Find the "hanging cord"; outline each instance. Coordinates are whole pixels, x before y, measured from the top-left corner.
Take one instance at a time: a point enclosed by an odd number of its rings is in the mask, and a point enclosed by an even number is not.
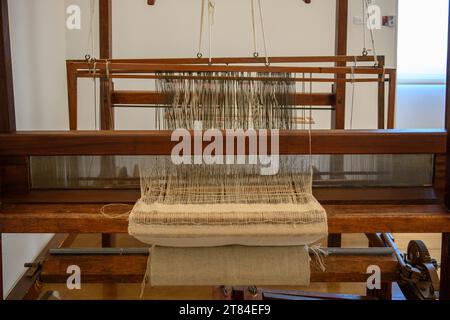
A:
[[[363,37],[363,48],[362,55],[364,56],[368,56],[369,51],[368,53],[366,42],[366,25],[364,22],[366,18],[366,11],[365,0],[362,0],[362,13],[363,21],[362,25]]]
[[[90,23],[87,48],[87,52],[91,52],[85,55],[85,60],[93,65],[93,68],[89,70],[92,74],[94,98],[94,117],[95,125],[94,123],[95,130],[98,130],[98,119],[97,90],[96,72],[97,60],[94,58],[95,54],[95,42],[94,31],[95,5],[95,0],[90,0]]]
[[[95,0],[91,0],[90,3],[90,14],[89,33],[86,47],[88,52],[85,56],[86,59],[90,59],[96,55],[94,54],[95,48],[94,28],[95,8]]]
[[[263,40],[265,56],[266,62],[265,61],[266,66],[270,66],[270,62],[268,53],[266,37],[265,29],[265,25],[263,11],[261,3],[261,0],[258,0],[259,11],[261,23]]]
[[[368,29],[369,27],[371,41],[373,54],[375,62],[375,67],[379,67],[379,63],[376,48],[376,44],[374,32],[373,28],[367,24]],[[368,0],[363,0],[364,2],[364,8],[366,12],[366,15],[368,20],[367,21],[371,18],[369,10],[369,5]]]
[[[118,219],[122,218],[127,217],[130,215],[131,211],[130,209],[129,211],[130,205],[117,203],[118,204],[108,204],[103,206],[100,210],[100,214],[104,216],[106,218],[114,220],[114,219]],[[109,208],[113,208],[115,207],[127,209],[127,211],[122,213],[116,214],[118,215],[113,215],[109,213],[107,213],[107,209]]]
[[[260,57],[259,56],[258,47],[257,36],[256,27],[255,8],[255,0],[250,0],[251,2],[251,7],[252,25],[253,33],[254,51],[253,56],[256,58]]]
[[[201,12],[200,25],[199,40],[198,51],[197,56],[199,59],[203,57],[202,50],[202,42],[203,34],[204,18],[204,14],[205,0],[201,0]]]
[[[209,34],[209,63],[211,66],[212,62],[212,46],[213,30],[215,15],[215,0],[208,0],[208,14]]]

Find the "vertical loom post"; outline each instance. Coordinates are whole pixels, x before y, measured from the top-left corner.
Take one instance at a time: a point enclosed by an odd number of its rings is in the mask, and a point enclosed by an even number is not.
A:
[[[99,14],[100,18],[99,22],[100,48],[100,59],[112,59],[112,0],[100,0]],[[101,130],[114,130],[114,114],[111,101],[111,96],[113,84],[111,79],[104,73],[100,80],[100,112]]]
[[[100,59],[112,59],[112,0],[99,0],[99,25],[100,47]],[[111,101],[111,97],[113,85],[112,80],[104,73],[100,79],[100,130],[114,130],[114,114]],[[115,169],[115,164],[112,158],[103,157],[101,161],[101,169],[100,176],[106,176],[108,172]],[[113,247],[115,244],[115,237],[111,234],[102,234],[102,247]]]
[[[348,0],[336,0],[336,44],[335,51],[336,55],[340,55],[344,56],[347,55],[348,23]],[[333,112],[332,129],[345,129],[345,114],[346,92],[346,82],[336,82],[334,89],[336,96],[335,112]],[[339,62],[335,65],[339,67],[345,67],[347,62]],[[345,78],[347,75],[337,75],[337,78]]]
[[[8,7],[7,0],[1,0],[0,5],[0,22],[1,26],[0,37],[1,38],[0,45],[0,132],[4,133],[7,132],[11,132],[16,130],[15,112],[14,98],[11,54],[10,41],[9,28]]]
[[[396,101],[397,79],[397,73],[396,69],[390,69],[388,73],[389,75],[389,87],[388,108],[388,119],[387,129],[393,129],[395,128],[396,106]]]
[[[442,243],[441,268],[440,291],[440,300],[450,300],[450,238],[450,233],[442,233]],[[447,136],[450,129],[450,31],[448,34],[448,48],[447,71],[446,94],[446,111],[445,115],[446,119]],[[450,212],[450,139],[447,139],[446,168],[446,177],[445,200],[445,205]],[[450,11],[449,14],[449,21],[448,25],[450,30]]]
[[[78,93],[77,82],[77,71],[73,64],[69,62],[66,63],[67,81],[68,98],[69,120],[69,127],[71,131],[76,131],[78,127],[77,110],[77,105],[78,101],[77,97]]]
[[[386,128],[385,121],[385,81],[384,83],[385,76],[386,75],[382,74],[377,78],[381,81],[378,84],[378,129],[384,129]],[[378,57],[378,61],[380,69],[385,67],[385,58],[384,56],[382,57]]]
[[[336,0],[336,36],[335,51],[336,55],[347,55],[348,21],[348,0]],[[334,92],[336,97],[335,101],[335,109],[332,113],[332,118],[331,129],[345,129],[345,114],[346,92],[346,83],[341,81],[336,83],[334,87]],[[342,236],[339,234],[330,234],[328,238],[328,247],[341,247]],[[333,161],[334,165],[332,166],[331,171],[342,172],[343,166],[343,157],[340,162],[339,160]],[[346,62],[337,62],[336,66],[341,67],[347,65]],[[336,78],[345,78],[347,75],[337,75]]]
[[[0,82],[0,132],[5,133],[12,132],[16,130],[13,79],[10,39],[9,25],[8,6],[8,0],[0,0]],[[2,247],[2,235],[0,232],[0,300],[3,300],[4,296],[3,283],[3,270]],[[2,178],[0,175],[0,194],[1,196],[2,185],[1,187]],[[2,202],[0,198],[0,207]]]

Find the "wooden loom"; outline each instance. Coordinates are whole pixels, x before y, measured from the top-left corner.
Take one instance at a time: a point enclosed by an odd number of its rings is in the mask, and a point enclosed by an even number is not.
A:
[[[1,0],[1,67],[0,87],[2,94],[1,115],[0,156],[2,191],[2,207],[0,213],[0,233],[127,233],[127,219],[110,220],[98,213],[105,203],[120,202],[133,203],[139,195],[137,190],[35,190],[30,187],[30,157],[38,156],[83,155],[169,155],[174,145],[170,140],[170,132],[160,131],[121,132],[117,131],[76,132],[76,78],[98,76],[101,80],[101,129],[113,130],[112,111],[113,104],[140,104],[165,103],[154,93],[113,91],[112,79],[131,74],[151,74],[163,70],[244,70],[215,64],[234,62],[215,60],[212,67],[199,60],[111,60],[111,1],[101,0],[101,59],[108,59],[109,63],[99,61],[94,74],[88,72],[94,66],[83,61],[68,61],[71,122],[71,132],[16,132],[15,128],[8,26],[7,22],[7,0]],[[337,0],[337,57],[317,58],[287,58],[273,59],[271,63],[284,63],[291,59],[307,61],[322,59],[336,63],[337,67],[315,68],[299,67],[292,72],[329,73],[336,77],[333,93],[295,97],[298,104],[331,105],[334,116],[333,130],[313,132],[313,153],[326,155],[367,154],[435,154],[435,174],[433,186],[408,188],[322,188],[315,191],[317,197],[326,207],[329,217],[330,232],[337,234],[346,233],[368,233],[372,246],[387,246],[390,239],[380,234],[388,232],[405,233],[443,233],[440,299],[450,299],[449,263],[450,217],[445,206],[448,195],[444,190],[448,180],[445,159],[448,149],[447,132],[443,130],[427,131],[366,130],[362,131],[344,131],[345,107],[345,75],[356,71],[343,65],[355,59],[345,56],[347,15],[347,0]],[[133,282],[142,280],[146,258],[141,254],[123,256],[99,254],[64,256],[51,255],[43,258],[43,263],[34,265],[35,274],[30,278],[46,282],[66,282],[66,265],[77,264],[82,268],[84,282]],[[399,262],[393,255],[374,254],[368,255],[353,253],[353,255],[330,256],[327,261],[328,269],[326,273],[313,271],[312,280],[318,282],[366,282],[366,267],[376,262],[382,269],[384,283],[400,281]],[[301,131],[280,132],[280,154],[285,155],[308,154],[308,133]],[[380,84],[384,73],[389,75],[391,89],[395,89],[395,71],[372,68],[356,69],[358,73],[369,74]],[[379,107],[379,127],[384,130],[384,83],[379,92],[383,107]],[[389,290],[387,285],[383,291],[370,294],[388,298]],[[268,72],[268,67],[244,67],[248,70]],[[390,90],[391,111],[396,91]],[[393,111],[387,127],[393,128]],[[265,291],[265,297],[280,293]],[[261,62],[252,58],[243,62]],[[285,297],[296,294],[283,292]]]

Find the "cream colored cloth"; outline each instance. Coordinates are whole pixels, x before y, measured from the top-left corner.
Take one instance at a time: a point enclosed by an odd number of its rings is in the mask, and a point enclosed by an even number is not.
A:
[[[212,248],[176,248],[156,247],[152,249],[149,269],[151,286],[218,286],[222,285],[239,286],[271,286],[284,285],[307,286],[310,282],[310,259],[307,246],[275,247],[261,247],[228,246]]]
[[[147,204],[140,199],[133,209],[129,219],[129,233],[144,243],[160,246],[175,247],[211,247],[233,245],[258,246],[291,246],[308,245],[326,237],[328,232],[327,217],[325,210],[311,195],[306,204],[246,204],[170,205],[157,203]]]

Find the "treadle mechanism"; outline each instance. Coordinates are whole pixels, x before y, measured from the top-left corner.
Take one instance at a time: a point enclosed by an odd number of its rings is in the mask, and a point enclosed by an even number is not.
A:
[[[433,300],[438,298],[439,284],[440,284],[437,271],[438,269],[438,264],[436,260],[432,259],[426,246],[421,240],[410,241],[408,247],[408,251],[406,257],[406,263],[412,265],[415,270],[411,272],[409,277],[407,272],[401,272],[401,277],[402,281],[399,282],[399,285],[407,299],[424,300]]]
[[[395,243],[393,236],[390,234],[382,234],[381,236],[386,245],[394,250],[395,254],[399,263],[399,279],[398,284],[403,293],[408,300],[434,300],[438,299],[437,293],[439,290],[439,277],[437,271],[439,267],[437,262],[432,259],[426,246],[421,240],[414,240],[409,243],[407,252],[406,254],[402,254]]]
[[[397,281],[406,298],[412,300],[432,300],[437,299],[439,287],[439,281],[437,273],[438,265],[431,257],[424,243],[420,241],[412,241],[409,245],[407,254],[403,254],[396,245],[391,234],[382,234],[378,236],[385,245],[384,247],[355,249],[329,248],[322,249],[330,256],[349,256],[356,255],[362,257],[372,257],[392,256],[393,262],[398,261],[397,268],[397,277],[394,272],[389,281]],[[218,297],[222,299],[253,300],[342,300],[355,300],[370,299],[370,297],[347,295],[320,294],[308,292],[275,290],[252,287],[245,288],[239,287],[222,287],[217,292]],[[133,258],[149,255],[149,250],[144,248],[64,248],[50,250],[50,256],[54,259],[69,257],[78,258],[82,256],[95,256],[106,261],[111,257],[128,256]],[[46,276],[53,280],[58,273],[54,266],[46,271]],[[135,271],[139,279],[141,270]],[[376,260],[372,263],[376,264]]]
[[[439,266],[436,260],[432,259],[425,243],[419,240],[414,240],[409,243],[407,253],[403,255],[395,243],[393,236],[390,234],[380,234],[381,238],[387,247],[386,249],[391,249],[399,263],[399,279],[398,284],[402,292],[407,300],[438,300],[439,282],[438,272]],[[295,291],[257,289],[253,288],[234,288],[233,292],[235,296],[246,296],[245,292],[259,292],[260,296],[263,300],[355,300],[370,299],[370,297],[365,297],[350,295],[337,295]]]

